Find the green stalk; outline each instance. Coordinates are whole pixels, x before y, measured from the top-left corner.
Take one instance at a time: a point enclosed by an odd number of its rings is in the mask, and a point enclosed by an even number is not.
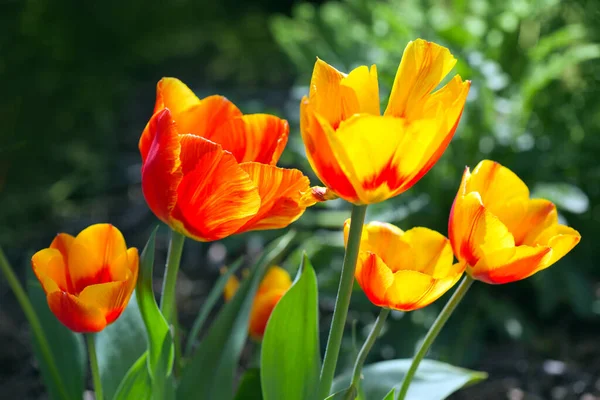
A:
[[[86,339],[86,343],[88,348],[89,359],[90,363],[93,382],[95,395],[95,400],[103,400],[103,394],[97,358],[95,344],[95,333],[84,334]]]
[[[45,363],[47,365],[53,380],[60,393],[61,399],[68,399],[69,397],[57,367],[54,361],[53,355],[39,319],[26,293],[9,264],[1,248],[0,249],[0,269],[5,276],[9,285],[16,297],[26,317],[38,344]]]
[[[320,377],[319,399],[325,399],[329,394],[335,373],[337,363],[353,287],[355,269],[359,251],[360,242],[367,206],[365,205],[354,205],[352,211],[350,228],[337,296],[323,364]]]
[[[390,309],[386,308],[382,308],[378,317],[373,327],[361,349],[357,357],[354,367],[352,377],[351,386],[358,390],[363,365],[368,355],[379,335],[390,312]],[[346,400],[353,400],[352,396],[353,392],[349,390]]]
[[[423,342],[418,350],[406,375],[405,376],[397,400],[404,400],[412,380],[419,365],[443,327],[474,281],[469,275],[466,275],[461,282],[456,290],[435,321],[427,333]]]
[[[176,300],[176,285],[178,272],[180,265],[181,258],[185,237],[181,234],[173,230],[171,232],[171,240],[169,246],[166,265],[165,273],[162,290],[160,308],[163,315],[170,326],[176,327],[177,323]]]

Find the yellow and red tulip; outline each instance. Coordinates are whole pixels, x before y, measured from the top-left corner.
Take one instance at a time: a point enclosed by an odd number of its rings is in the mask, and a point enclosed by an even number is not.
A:
[[[164,78],[157,84],[157,97],[154,112],[138,143],[142,158],[142,187],[147,203],[156,216],[176,231],[200,241],[217,240],[233,234],[253,230],[283,228],[299,218],[307,207],[315,203],[308,179],[299,170],[279,168],[275,166],[287,142],[289,128],[287,122],[272,115],[262,114],[243,115],[235,105],[222,96],[210,96],[201,100],[182,82],[173,78]]]
[[[64,325],[73,331],[87,333],[100,331],[117,319],[127,305],[136,284],[139,265],[138,253],[136,248],[127,249],[125,241],[120,231],[110,224],[96,224],[85,229],[75,237],[64,233],[58,234],[49,247],[38,251],[32,258],[32,268],[46,294],[49,308]]]
[[[380,307],[404,311],[410,311],[425,307],[439,298],[456,283],[464,271],[464,266],[453,263],[453,255],[449,240],[436,231],[421,227],[413,228],[405,232],[390,223],[372,222],[364,225],[355,275],[357,281],[371,302]],[[347,242],[349,231],[350,219],[344,223],[344,237]]]
[[[450,142],[459,122],[470,86],[470,81],[463,81],[458,74],[439,90],[434,90],[457,62],[448,49],[431,42],[419,39],[407,45],[397,72],[386,110],[381,116],[376,66],[361,66],[346,74],[338,71],[320,59],[316,62],[311,80],[309,96],[301,100],[301,131],[310,164],[322,182],[338,196],[355,204],[370,204],[380,202],[404,192],[419,180],[438,160]]]
[[[580,240],[580,234],[575,230],[567,226],[559,224],[556,207],[551,201],[540,199],[530,199],[528,188],[522,180],[510,170],[495,162],[484,160],[477,165],[472,173],[466,168],[449,218],[449,236],[456,256],[473,278],[492,284],[500,284],[524,279],[552,265],[572,249]]]
[[[250,336],[256,340],[261,340],[264,334],[268,320],[274,308],[281,298],[292,285],[292,281],[288,272],[284,269],[278,266],[274,266],[269,269],[258,288],[251,309],[249,327],[248,329]],[[239,280],[234,276],[229,278],[224,290],[225,301],[229,301],[235,294],[239,286]]]

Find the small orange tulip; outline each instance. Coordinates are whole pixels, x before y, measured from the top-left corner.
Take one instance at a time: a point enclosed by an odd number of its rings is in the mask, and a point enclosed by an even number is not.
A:
[[[164,78],[157,84],[157,98],[153,116],[147,125],[139,141],[139,147],[142,158],[142,189],[148,205],[158,218],[180,233],[200,241],[217,240],[233,234],[251,230],[274,229],[285,227],[300,217],[306,208],[316,202],[307,179],[299,170],[279,168],[275,166],[287,142],[289,126],[287,122],[274,116],[263,114],[243,115],[235,105],[222,96],[210,96],[201,100],[182,82],[173,78]]]
[[[249,330],[250,336],[256,340],[261,340],[263,336],[270,316],[274,308],[281,298],[292,285],[292,281],[287,271],[281,267],[273,266],[269,270],[260,284],[254,299],[250,315]],[[224,294],[225,300],[228,301],[234,296],[239,286],[239,280],[234,276],[229,278],[225,287]]]
[[[64,233],[58,234],[49,247],[38,251],[32,258],[32,267],[46,294],[49,308],[64,325],[73,331],[87,333],[100,331],[117,319],[127,305],[136,284],[139,265],[138,252],[136,248],[127,248],[121,232],[110,224],[96,224],[85,229],[75,237]]]
[[[359,284],[371,302],[377,306],[404,311],[411,311],[425,307],[439,298],[456,283],[464,271],[464,266],[453,263],[452,249],[447,238],[435,231],[421,227],[413,228],[405,232],[390,223],[372,222],[365,225],[362,234],[355,276]],[[347,242],[349,231],[350,219],[344,223],[344,237]]]
[[[559,224],[555,205],[551,201],[540,199],[530,199],[528,187],[512,171],[493,161],[485,160],[478,164],[472,173],[466,167],[458,193],[454,201],[449,221],[449,236],[456,256],[473,278],[492,284],[508,283],[526,278],[552,265],[572,249],[580,240],[580,234],[572,228]]]
[[[386,110],[381,117],[377,72],[375,67],[360,66],[346,75],[317,58],[311,81],[309,95],[301,100],[301,132],[310,164],[323,183],[340,197],[355,204],[370,204],[380,202],[406,191],[428,172],[445,150],[452,138],[459,122],[470,86],[470,81],[464,81],[457,75],[439,90],[434,90],[457,62],[448,49],[431,42],[419,39],[407,45],[397,72]]]

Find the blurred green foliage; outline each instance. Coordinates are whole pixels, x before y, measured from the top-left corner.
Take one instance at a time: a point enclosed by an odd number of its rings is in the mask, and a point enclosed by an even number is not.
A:
[[[512,169],[529,185],[533,197],[544,197],[555,201],[563,219],[581,232],[584,239],[574,251],[549,270],[523,282],[495,287],[477,284],[456,314],[436,349],[437,355],[456,363],[472,361],[491,332],[506,339],[522,339],[542,351],[550,346],[542,324],[555,319],[588,321],[598,314],[600,302],[594,292],[600,277],[594,242],[600,233],[600,171],[597,155],[600,150],[600,62],[600,29],[597,23],[600,7],[595,1],[513,0],[503,2],[454,0],[446,1],[393,0],[377,2],[362,0],[328,1],[320,6],[307,3],[296,5],[291,16],[278,16],[272,19],[271,27],[276,39],[296,66],[298,87],[292,91],[291,108],[298,119],[297,105],[302,95],[306,94],[316,55],[345,73],[360,65],[377,64],[384,107],[404,48],[408,41],[419,37],[448,46],[459,61],[454,71],[473,83],[456,137],[442,158],[426,176],[409,191],[390,201],[370,207],[367,218],[392,222],[405,229],[415,226],[427,226],[446,233],[448,215],[465,165],[473,167],[484,158],[494,159]],[[415,345],[443,304],[443,299],[427,309],[406,315],[398,313],[374,358],[386,358],[411,355]],[[323,231],[309,239],[305,245],[315,266],[320,269],[320,284],[333,297],[337,286],[337,271],[332,274],[331,267],[341,265],[340,234]],[[373,322],[372,308],[358,289],[352,308],[359,327]],[[304,216],[322,226],[331,226],[325,218],[333,219],[337,225],[349,214],[335,211],[342,203],[334,203],[315,217]],[[303,152],[303,146],[297,133],[289,146],[300,156]],[[304,158],[298,157],[307,172],[310,168]],[[471,351],[465,353],[466,343]]]

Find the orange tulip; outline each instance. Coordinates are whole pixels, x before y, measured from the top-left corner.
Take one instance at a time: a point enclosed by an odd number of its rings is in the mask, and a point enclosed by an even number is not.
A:
[[[307,179],[299,170],[279,168],[275,166],[287,142],[289,128],[286,121],[271,115],[261,114],[243,115],[235,105],[222,96],[212,96],[199,100],[185,84],[175,78],[164,78],[158,83],[155,110],[138,143],[142,158],[142,189],[148,205],[158,218],[180,233],[200,241],[217,240],[233,234],[251,230],[274,229],[285,227],[300,217],[306,207],[316,203]]]
[[[249,328],[248,328],[250,336],[257,340],[261,340],[263,336],[270,316],[274,308],[281,298],[292,285],[292,281],[288,272],[284,269],[277,266],[273,266],[269,270],[259,286],[252,305],[250,316]],[[229,278],[225,287],[224,294],[225,300],[228,301],[234,296],[239,286],[239,280],[234,276]]]
[[[447,238],[435,231],[421,227],[413,228],[405,232],[390,223],[372,222],[365,225],[362,235],[355,276],[359,284],[371,302],[377,306],[404,311],[410,311],[425,307],[439,298],[456,283],[464,271],[464,266],[453,263],[452,249]],[[344,236],[347,243],[349,231],[350,219],[344,223]]]
[[[459,190],[453,205],[449,221],[449,236],[456,256],[473,278],[492,284],[502,284],[526,278],[552,265],[572,249],[580,240],[580,234],[572,228],[559,224],[555,205],[551,201],[540,199],[530,199],[528,187],[510,170],[493,161],[484,160],[471,172],[467,166]]]
[[[117,319],[127,305],[137,281],[139,262],[137,248],[127,248],[121,232],[110,224],[96,224],[85,229],[75,237],[64,233],[58,234],[49,247],[38,251],[32,258],[32,268],[46,294],[49,308],[64,325],[73,331],[87,333],[100,331]]]
[[[376,66],[360,66],[346,75],[317,58],[311,81],[309,95],[301,100],[301,132],[310,164],[323,183],[340,197],[355,204],[370,204],[380,202],[404,192],[424,176],[440,157],[450,142],[459,122],[470,86],[470,81],[464,81],[457,75],[439,90],[432,92],[457,62],[447,48],[419,39],[408,44],[397,72],[386,110],[381,117]]]

